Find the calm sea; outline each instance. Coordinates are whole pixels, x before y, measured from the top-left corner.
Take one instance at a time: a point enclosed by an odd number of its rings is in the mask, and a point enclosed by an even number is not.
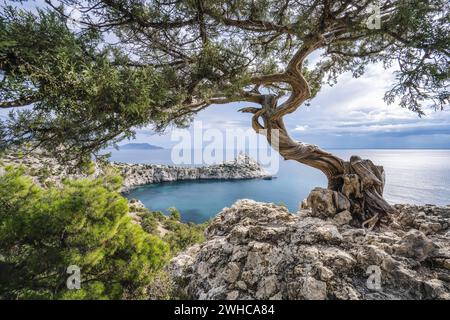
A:
[[[214,216],[223,208],[231,205],[238,199],[247,198],[266,202],[283,203],[292,211],[296,211],[300,202],[306,197],[311,189],[317,186],[326,186],[326,178],[318,171],[293,161],[280,160],[279,169],[276,175],[277,179],[267,180],[212,181],[192,181],[170,182],[139,187],[127,195],[127,197],[140,199],[149,209],[166,211],[170,207],[175,207],[179,209],[185,222],[202,222]],[[401,203],[450,205],[450,150],[399,150],[359,149],[357,150],[332,150],[332,152],[345,159],[355,154],[370,159],[375,163],[384,166],[387,180],[385,191],[385,196],[390,203]],[[161,150],[133,150],[113,151],[111,160],[132,163],[150,163],[171,164],[170,149]]]

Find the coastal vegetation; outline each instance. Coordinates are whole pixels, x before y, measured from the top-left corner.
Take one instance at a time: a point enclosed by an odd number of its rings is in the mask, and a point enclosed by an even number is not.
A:
[[[119,193],[122,181],[121,177],[115,175],[75,180],[64,180],[62,186],[43,188],[35,184],[31,177],[24,175],[24,170],[16,167],[7,167],[6,173],[0,176],[0,298],[7,299],[148,299],[152,284],[155,280],[163,278],[164,274],[163,268],[174,254],[188,246],[202,241],[205,225],[184,224],[180,222],[180,214],[175,208],[171,209],[172,214],[168,217],[158,212],[153,213],[144,208],[139,214],[142,219],[142,226],[132,221],[127,200]],[[66,284],[69,275],[66,268],[73,265],[80,268],[82,285],[79,290],[69,290]],[[155,227],[159,222],[167,231],[163,237]],[[170,294],[170,285],[159,297]]]
[[[200,224],[196,224],[191,222],[185,223],[181,222],[181,214],[175,207],[168,208],[169,216],[160,211],[152,211],[144,207],[141,207],[136,210],[139,221],[139,223],[147,233],[160,237],[170,246],[171,253],[175,254],[185,249],[194,244],[204,242],[204,232],[209,223],[208,221]]]

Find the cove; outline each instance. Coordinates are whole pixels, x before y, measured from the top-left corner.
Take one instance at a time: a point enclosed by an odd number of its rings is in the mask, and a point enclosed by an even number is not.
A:
[[[201,223],[212,218],[225,207],[229,207],[238,199],[247,198],[263,202],[284,203],[291,212],[296,212],[299,204],[309,193],[315,187],[326,187],[326,180],[322,173],[293,161],[281,161],[279,171],[274,175],[278,178],[271,180],[256,179],[252,180],[203,180],[168,182],[141,186],[127,193],[126,197],[130,199],[134,198],[142,201],[147,208],[167,212],[168,207],[176,207],[180,212],[184,222]],[[439,205],[450,205],[450,150],[339,150],[337,154],[347,159],[354,153],[372,159],[385,167],[387,179],[385,193],[386,199],[391,203],[403,203],[418,204],[433,203]],[[136,153],[121,154],[121,161],[140,162],[144,159],[151,159],[152,152]],[[162,162],[160,158],[153,157],[154,162],[158,163]],[[113,154],[113,159],[118,156]]]
[[[180,211],[183,222],[202,223],[212,218],[225,207],[230,207],[236,200],[247,198],[255,201],[281,203],[287,206],[290,211],[296,212],[300,201],[304,199],[315,186],[326,186],[326,179],[321,172],[299,164],[294,161],[281,161],[279,170],[274,175],[274,179],[267,180],[263,179],[223,180],[190,180],[150,184],[138,187],[124,194],[129,199],[138,199],[150,210],[168,213],[167,209],[174,206]],[[151,152],[143,154],[133,154],[133,159],[143,158]],[[130,159],[122,156],[121,161]],[[156,161],[161,163],[160,158]]]

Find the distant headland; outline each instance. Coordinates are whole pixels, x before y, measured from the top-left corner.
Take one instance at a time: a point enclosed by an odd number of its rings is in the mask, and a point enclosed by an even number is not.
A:
[[[129,143],[127,144],[126,144],[119,146],[119,149],[126,150],[149,150],[164,149],[164,148],[159,146],[153,145],[146,143]]]

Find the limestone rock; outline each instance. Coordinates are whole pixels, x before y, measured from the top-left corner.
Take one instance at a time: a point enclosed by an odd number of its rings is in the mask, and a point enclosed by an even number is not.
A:
[[[342,225],[349,224],[352,219],[352,215],[351,214],[348,210],[343,210],[345,211],[340,212],[334,217],[334,221],[337,225],[341,226]]]
[[[227,266],[227,267],[224,272],[223,276],[226,281],[230,283],[234,283],[238,279],[240,271],[240,269],[238,265],[236,263],[232,262]]]
[[[300,294],[300,298],[302,298],[306,300],[322,300],[326,299],[327,295],[327,287],[325,282],[314,279],[316,278],[310,277],[305,277],[304,279],[300,279],[301,285]]]
[[[184,292],[189,299],[422,299],[448,299],[450,292],[449,280],[450,236],[448,225],[450,217],[450,208],[409,206],[398,207],[397,228],[386,227],[372,231],[354,228],[347,224],[349,216],[345,211],[331,218],[326,215],[320,219],[310,210],[302,210],[296,214],[290,214],[285,207],[243,199],[237,202],[231,208],[226,208],[215,217],[205,233],[206,241],[175,257],[168,268],[178,291]],[[380,270],[381,291],[367,286],[370,267]],[[442,228],[429,229],[431,233],[427,235],[410,227],[438,222]]]
[[[13,154],[4,155],[0,160],[0,175],[5,172],[3,166],[12,165],[21,165],[25,167],[27,174],[31,176],[36,183],[42,184],[38,176],[40,171],[45,171],[46,179],[57,184],[61,183],[62,178],[76,179],[88,177],[96,177],[113,168],[118,170],[124,179],[122,192],[127,192],[141,185],[157,183],[169,181],[205,179],[240,179],[271,178],[270,174],[255,160],[247,155],[243,154],[238,155],[236,159],[219,164],[196,167],[189,167],[165,165],[153,164],[139,164],[117,163],[114,162],[105,164],[94,163],[94,169],[91,173],[71,172],[69,167],[62,166],[54,160],[36,152],[20,157]]]
[[[348,199],[344,197],[341,193],[329,189],[319,188],[314,188],[309,195],[307,199],[307,205],[312,211],[312,215],[317,217],[326,218],[335,216],[337,212],[338,212],[350,209],[350,203]]]
[[[183,167],[167,165],[147,164],[138,164],[112,163],[119,170],[124,178],[124,186],[123,191],[128,191],[138,186],[143,185],[170,181],[208,179],[243,179],[266,178],[270,178],[270,174],[256,161],[249,156],[241,154],[234,160],[218,164],[199,167]]]
[[[423,233],[417,230],[411,230],[402,238],[395,251],[397,254],[412,258],[414,258],[419,261],[424,261],[435,248],[435,246],[431,240],[426,237]]]
[[[277,293],[279,282],[276,276],[275,275],[271,275],[269,276],[264,278],[259,282],[257,291],[256,292],[255,297],[258,299],[267,299],[271,297]]]

